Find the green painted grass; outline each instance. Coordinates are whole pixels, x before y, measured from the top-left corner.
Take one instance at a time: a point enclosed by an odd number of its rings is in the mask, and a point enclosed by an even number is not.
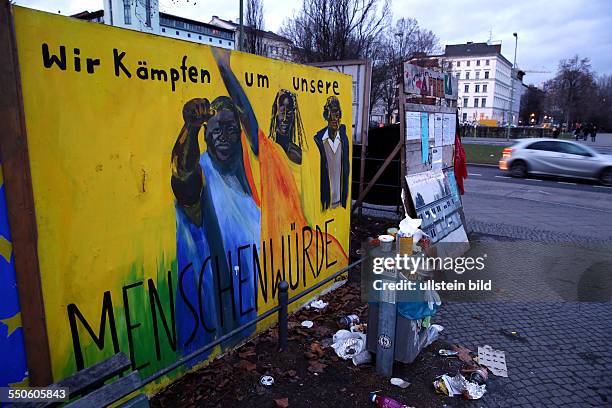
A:
[[[497,165],[501,157],[502,150],[505,146],[498,146],[479,144],[462,144],[466,152],[468,164],[474,163],[475,164],[492,164]]]

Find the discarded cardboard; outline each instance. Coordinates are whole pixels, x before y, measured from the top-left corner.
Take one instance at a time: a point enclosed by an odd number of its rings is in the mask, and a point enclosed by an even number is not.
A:
[[[494,375],[508,378],[506,362],[505,357],[505,351],[495,350],[489,345],[485,345],[484,347],[478,347],[478,356],[479,364],[487,367]]]

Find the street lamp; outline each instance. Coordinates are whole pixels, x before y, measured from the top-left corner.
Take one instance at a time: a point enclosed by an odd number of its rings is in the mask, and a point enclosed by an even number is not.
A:
[[[513,111],[512,113],[513,108],[514,96],[514,72],[516,65],[516,58],[517,50],[518,36],[516,32],[514,32],[513,35],[515,38],[515,43],[514,58],[513,65],[511,71],[511,94],[509,110],[509,117],[506,134],[506,139],[509,140],[510,136],[510,127],[512,122],[513,116]]]

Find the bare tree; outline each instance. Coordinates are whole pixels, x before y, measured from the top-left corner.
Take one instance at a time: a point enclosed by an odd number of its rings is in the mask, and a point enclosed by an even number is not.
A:
[[[419,54],[430,54],[438,50],[438,39],[432,31],[419,27],[417,20],[410,18],[402,18],[396,21],[395,26],[384,31],[377,42],[376,49],[376,58],[374,58],[373,76],[372,81],[371,106],[380,101],[386,113],[385,122],[389,123],[394,110],[398,105],[398,84],[401,80],[404,62]]]
[[[612,74],[604,74],[598,78],[597,84],[598,88],[598,93],[596,103],[596,109],[595,120],[597,128],[609,131],[612,130]]]
[[[520,110],[519,118],[520,118],[523,124],[531,124],[530,121],[533,118],[536,123],[540,123],[542,120],[545,113],[544,110],[544,104],[546,96],[545,92],[535,86],[529,85],[521,97]]]
[[[577,55],[567,60],[561,60],[559,66],[556,76],[544,84],[544,89],[547,94],[546,103],[547,109],[557,120],[561,119],[570,126],[576,121],[586,121],[593,118],[597,92],[597,86],[595,82],[589,58],[581,58]]]
[[[286,21],[281,30],[281,34],[293,41],[295,47],[294,56],[299,62],[316,62],[362,58],[370,55],[377,37],[384,27],[388,19],[389,11],[389,0],[344,0],[304,0],[301,8],[293,18]]]
[[[263,6],[263,0],[247,0],[247,3],[245,19],[245,30],[244,28],[245,37],[243,42],[245,51],[253,54],[264,55],[263,38],[264,27]]]

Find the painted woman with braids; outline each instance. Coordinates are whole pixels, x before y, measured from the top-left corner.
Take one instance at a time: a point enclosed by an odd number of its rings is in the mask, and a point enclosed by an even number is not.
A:
[[[275,140],[283,149],[290,160],[298,165],[302,163],[302,148],[306,147],[305,143],[303,126],[296,96],[295,94],[287,90],[282,89],[277,94],[272,107],[272,111],[269,137]]]

